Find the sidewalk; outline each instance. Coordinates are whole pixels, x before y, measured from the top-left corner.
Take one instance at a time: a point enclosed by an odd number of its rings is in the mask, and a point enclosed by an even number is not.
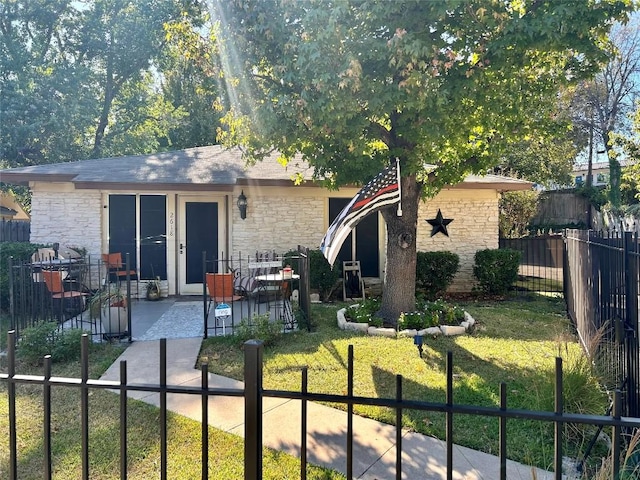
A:
[[[353,463],[354,478],[369,480],[395,480],[395,427],[376,421],[354,416]],[[347,416],[346,412],[313,403],[308,403],[308,461],[346,473],[346,434]],[[300,457],[300,402],[293,400],[264,398],[263,439],[264,446],[283,451],[295,456]],[[446,446],[444,442],[417,433],[405,432],[403,438],[402,472],[405,479],[446,479]],[[122,359],[127,361],[128,383],[155,383],[159,381],[159,339],[133,342],[103,376],[102,380],[119,381],[119,364]],[[194,368],[200,348],[202,338],[167,339],[167,385],[201,386],[201,372]],[[498,457],[455,445],[453,450],[454,472],[453,478],[459,480],[493,480],[499,477],[499,461]],[[240,436],[244,435],[244,400],[240,397],[215,397],[209,399],[209,425]],[[199,421],[201,417],[201,398],[195,395],[169,394],[166,401],[169,410]],[[530,468],[509,460],[507,479],[553,479],[553,474],[537,469],[534,474]],[[209,387],[214,388],[243,388],[242,382],[209,373]],[[130,392],[129,397],[159,406],[159,394],[145,392]]]

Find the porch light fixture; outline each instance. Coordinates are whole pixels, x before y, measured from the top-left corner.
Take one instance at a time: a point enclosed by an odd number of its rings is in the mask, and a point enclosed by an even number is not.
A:
[[[237,200],[237,205],[239,209],[241,219],[246,219],[246,217],[247,205],[248,205],[246,196],[244,194],[243,189]]]

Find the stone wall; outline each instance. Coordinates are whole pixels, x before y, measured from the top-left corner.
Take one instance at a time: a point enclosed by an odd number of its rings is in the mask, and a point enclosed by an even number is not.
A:
[[[98,256],[101,252],[101,217],[102,205],[100,192],[93,190],[74,190],[71,185],[57,184],[42,184],[41,188],[32,189],[33,194],[31,212],[32,221],[30,238],[32,243],[50,243],[57,242],[64,246],[85,248],[89,254]]]
[[[460,292],[470,291],[475,283],[473,272],[474,256],[477,250],[489,248],[498,248],[498,193],[494,190],[469,190],[449,189],[441,192],[434,198],[422,204],[419,211],[418,222],[417,247],[419,251],[450,251],[458,254],[460,258],[460,266],[450,290]],[[447,227],[449,236],[439,233],[431,237],[432,226],[425,220],[435,218],[438,210],[440,209],[444,218],[453,220]]]

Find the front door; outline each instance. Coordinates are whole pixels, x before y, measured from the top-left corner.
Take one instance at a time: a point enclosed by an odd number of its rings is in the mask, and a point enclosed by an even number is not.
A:
[[[224,199],[220,197],[198,196],[179,198],[179,236],[177,244],[178,248],[179,294],[184,295],[201,295],[203,290],[203,266],[202,259],[203,251],[207,252],[207,259],[217,259],[220,254],[220,250],[224,240],[224,228],[222,222],[224,218]]]

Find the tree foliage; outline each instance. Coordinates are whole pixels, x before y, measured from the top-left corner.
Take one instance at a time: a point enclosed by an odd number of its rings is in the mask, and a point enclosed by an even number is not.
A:
[[[215,15],[222,27],[221,59],[227,84],[229,113],[219,137],[226,143],[243,145],[250,160],[260,160],[268,151],[280,150],[282,163],[291,162],[297,153],[314,166],[315,177],[334,187],[368,179],[397,157],[402,169],[403,217],[396,217],[392,209],[382,211],[388,234],[384,292],[380,315],[392,321],[403,311],[412,311],[415,304],[416,228],[419,199],[460,180],[469,173],[481,173],[496,165],[506,148],[555,123],[547,113],[560,85],[592,75],[605,58],[604,41],[613,20],[625,18],[631,2],[612,0],[597,2],[585,0],[566,2],[421,1],[383,2],[361,0],[317,1],[232,0],[218,3]],[[437,170],[429,175],[424,164],[437,164]]]
[[[141,0],[134,2],[126,0],[8,0],[0,3],[0,161],[4,167],[74,160],[92,157],[153,152],[170,144],[169,133],[174,126],[183,121],[187,113],[183,106],[167,100],[157,88],[160,60],[167,48],[165,27],[186,18],[192,25],[199,25],[201,5],[195,0]]]
[[[574,101],[577,106],[576,124],[584,129],[592,129],[594,137],[593,143],[600,146],[606,151],[609,161],[609,202],[614,209],[620,208],[621,169],[614,143],[615,134],[628,134],[631,127],[629,119],[634,107],[634,102],[640,94],[640,86],[637,79],[640,75],[640,16],[634,15],[629,23],[616,25],[611,34],[608,49],[609,60],[593,79],[583,82],[577,91]]]

